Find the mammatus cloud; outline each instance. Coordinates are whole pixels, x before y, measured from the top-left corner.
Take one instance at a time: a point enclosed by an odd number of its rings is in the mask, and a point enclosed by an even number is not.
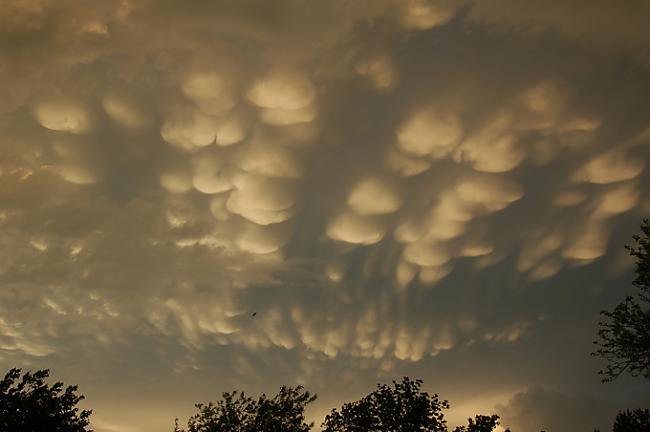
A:
[[[610,25],[632,24],[600,51],[601,23],[613,4],[603,3],[602,12],[584,11],[592,18],[568,27],[564,13],[586,9],[579,2],[555,5],[542,15],[512,5],[508,13],[490,3],[429,1],[323,2],[198,2],[191,6],[172,1],[88,3],[32,1],[10,4],[0,12],[0,140],[0,263],[0,362],[76,370],[100,403],[99,420],[106,428],[142,430],[167,424],[168,418],[146,425],[129,413],[114,421],[107,414],[121,411],[106,395],[121,388],[91,376],[115,377],[114,383],[145,382],[152,401],[172,408],[220,393],[207,391],[241,385],[257,389],[296,382],[326,393],[332,377],[341,377],[340,395],[324,395],[336,403],[400,373],[423,371],[445,389],[453,382],[443,372],[482,348],[502,353],[505,365],[530,339],[551,333],[551,325],[597,314],[616,290],[600,284],[615,278],[600,268],[618,267],[616,253],[650,205],[647,186],[648,135],[647,77],[644,69],[640,3],[612,12]],[[514,399],[502,409],[521,425],[517,412],[531,396],[561,401],[564,396],[540,390]],[[495,385],[499,395],[541,383],[529,370],[531,383],[514,377]],[[168,384],[197,392],[188,398],[154,386],[161,376],[173,376]],[[489,401],[491,388],[467,381],[456,385]],[[477,377],[495,371],[488,361],[472,368]],[[567,330],[567,337],[591,340],[593,333]],[[71,369],[71,359],[82,359],[90,367]],[[570,280],[578,277],[591,282],[576,287]],[[570,315],[564,305],[580,300]]]

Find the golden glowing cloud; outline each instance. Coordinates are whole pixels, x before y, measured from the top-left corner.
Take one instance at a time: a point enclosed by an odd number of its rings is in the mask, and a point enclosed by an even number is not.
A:
[[[217,127],[215,119],[196,111],[180,113],[166,121],[161,128],[161,135],[163,139],[172,145],[180,149],[185,150],[194,151],[198,148],[205,147],[215,143],[217,135]]]
[[[225,171],[223,166],[224,162],[214,155],[201,155],[192,160],[194,167],[193,171],[192,184],[197,191],[207,194],[212,194],[224,192],[230,190],[233,186],[231,178]]]
[[[645,165],[642,160],[630,156],[625,152],[618,149],[614,149],[605,152],[586,163],[574,174],[573,179],[577,182],[588,182],[598,184],[607,184],[635,178],[643,171]]]
[[[361,215],[367,215],[393,213],[401,207],[402,203],[402,199],[396,187],[385,179],[372,176],[361,180],[354,185],[348,195],[347,203],[353,211]]]
[[[262,226],[252,223],[248,223],[240,233],[236,241],[238,246],[244,251],[256,254],[269,254],[277,251],[288,242],[290,235],[290,227],[285,224],[275,224],[267,226]]]
[[[219,114],[223,112],[228,111],[235,107],[238,101],[231,81],[222,74],[220,74],[215,71],[198,71],[188,75],[183,81],[181,85],[182,92],[186,97],[195,102],[202,111],[208,114]]]
[[[346,211],[334,217],[327,227],[327,234],[332,239],[354,244],[361,244],[368,245],[376,243],[382,240],[386,231],[386,227],[384,222],[372,216],[365,216],[359,215],[351,211]]]
[[[250,144],[240,162],[239,165],[243,170],[252,174],[276,178],[296,179],[302,177],[303,173],[302,165],[295,153],[290,149],[269,140],[258,139]]]
[[[52,96],[39,100],[34,107],[34,115],[39,123],[44,127],[52,130],[69,132],[75,134],[82,134],[90,131],[92,127],[91,118],[86,107],[79,101],[72,98],[60,97]]]
[[[256,105],[261,108],[291,111],[292,110],[299,110],[308,107],[314,99],[316,94],[314,86],[309,78],[303,72],[292,70],[280,69],[269,70],[269,73],[255,82],[247,94],[248,99]]]
[[[456,116],[449,114],[441,114],[430,108],[425,108],[416,112],[398,127],[397,132],[397,146],[403,152],[417,156],[428,156],[434,159],[440,159],[445,157],[450,154],[459,141],[462,135],[462,126],[460,121]]]

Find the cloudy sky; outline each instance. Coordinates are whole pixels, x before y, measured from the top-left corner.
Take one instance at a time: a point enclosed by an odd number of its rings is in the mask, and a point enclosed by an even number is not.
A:
[[[496,412],[515,431],[610,429],[617,410],[650,405],[648,382],[625,378],[601,385],[597,372],[604,364],[590,355],[601,309],[611,308],[632,291],[633,262],[623,247],[650,213],[650,2],[646,0],[609,1],[243,0],[5,0],[0,7],[0,367],[51,368],[53,378],[81,386],[97,432],[171,431],[175,416],[185,420],[196,402],[218,399],[224,390],[274,394],[281,385],[303,385],[320,396],[307,413],[318,427],[329,409],[369,393],[376,385],[406,376],[424,379],[424,389],[450,401],[449,421],[452,426],[475,414]]]

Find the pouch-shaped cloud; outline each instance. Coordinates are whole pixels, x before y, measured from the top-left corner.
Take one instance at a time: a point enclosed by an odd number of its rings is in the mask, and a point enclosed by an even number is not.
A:
[[[239,163],[240,168],[249,173],[268,177],[279,178],[293,179],[302,177],[303,173],[302,165],[294,151],[281,145],[277,144],[270,140],[266,140],[262,138],[257,138],[249,145]]]
[[[106,93],[101,100],[102,107],[111,119],[115,121],[122,126],[127,128],[134,129],[141,128],[147,126],[151,123],[151,117],[137,101],[124,92],[114,90]]]
[[[460,199],[476,210],[488,212],[496,212],[508,206],[509,204],[518,200],[523,196],[523,191],[520,186],[504,178],[495,176],[481,176],[475,175],[461,181],[454,189]]]
[[[49,96],[38,101],[35,106],[33,113],[39,123],[44,127],[52,130],[70,132],[74,134],[79,134],[91,131],[92,124],[90,115],[86,107],[78,100],[61,96]]]
[[[310,79],[303,73],[295,70],[279,69],[275,69],[270,71],[263,77],[254,82],[247,94],[248,99],[260,108],[283,110],[291,111],[304,108],[311,104],[315,97],[315,88]]]
[[[454,221],[465,222],[472,219],[475,213],[465,199],[461,198],[457,191],[452,190],[443,192],[438,203],[433,210],[432,215],[437,218],[442,218]]]
[[[205,172],[201,172],[195,173],[192,179],[192,184],[197,191],[207,194],[212,194],[224,192],[232,189],[232,183],[226,175]]]
[[[287,209],[295,204],[296,198],[295,186],[288,181],[251,175],[243,173],[234,177],[233,181],[236,187],[231,196],[232,203],[245,208],[265,210],[282,210]]]
[[[190,191],[192,188],[192,174],[188,169],[178,168],[171,168],[163,171],[159,176],[159,182],[162,187],[168,191],[174,193],[182,193]]]
[[[490,134],[483,135],[480,133],[464,141],[457,151],[455,159],[461,162],[469,162],[475,170],[490,173],[497,173],[510,171],[520,164],[524,157],[524,152],[520,150],[516,147],[516,139],[513,133],[506,133],[500,136],[493,136]]]
[[[599,198],[597,203],[596,214],[606,216],[618,214],[631,210],[637,203],[640,196],[640,193],[634,184],[623,184],[625,185],[618,186],[604,192]]]
[[[438,0],[407,0],[402,3],[402,12],[401,21],[404,26],[411,29],[420,30],[427,30],[447,23],[454,15],[456,10],[452,3]]]
[[[432,212],[431,216],[428,220],[428,229],[426,235],[427,238],[439,240],[448,240],[460,236],[466,230],[465,221],[452,218],[438,211],[440,207],[435,207]]]
[[[193,171],[192,184],[196,190],[203,193],[210,194],[220,193],[232,189],[233,185],[230,177],[223,168],[224,162],[214,154],[205,154],[192,159]]]
[[[404,360],[408,360],[414,362],[421,360],[429,347],[431,338],[430,329],[426,328],[419,331],[410,331],[405,328],[401,328],[397,333],[396,338],[394,354],[397,359]]]
[[[215,143],[217,135],[217,127],[216,122],[213,118],[194,110],[190,112],[179,113],[166,120],[161,129],[161,135],[164,140],[174,146],[180,149],[190,151],[194,151],[198,148],[208,146]]]
[[[232,145],[243,141],[246,137],[246,132],[243,119],[236,111],[225,119],[218,122],[217,127],[216,144],[223,147]]]
[[[416,112],[398,126],[397,131],[397,147],[403,152],[417,156],[428,156],[434,159],[441,159],[450,154],[458,143],[462,135],[462,126],[459,118],[452,114],[440,114],[431,108],[427,107]]]
[[[516,135],[511,131],[512,119],[512,113],[504,112],[499,114],[486,125],[466,139],[455,151],[454,159],[459,162],[469,162],[476,171],[499,173],[512,170],[524,159],[524,153],[516,145]]]
[[[428,160],[425,160],[415,157],[408,156],[397,150],[391,145],[385,150],[384,160],[385,166],[391,171],[401,176],[406,177],[417,175],[427,170],[431,164]]]
[[[236,106],[238,102],[233,82],[224,75],[214,71],[199,71],[188,74],[182,82],[181,87],[183,94],[197,104],[197,105],[204,113],[217,115],[230,110]]]
[[[295,186],[286,181],[245,174],[240,174],[233,179],[236,188],[231,194],[226,203],[226,207],[230,212],[240,215],[252,222],[262,225],[274,224],[289,219],[295,212],[296,193]]]
[[[578,260],[591,261],[601,256],[605,253],[609,239],[609,233],[603,221],[592,217],[580,226],[576,227],[576,231],[566,243],[562,255],[567,258]]]
[[[612,149],[592,159],[575,172],[572,178],[577,182],[588,182],[598,184],[606,184],[631,179],[637,177],[643,170],[645,165],[642,160],[629,156],[623,149]]]
[[[229,199],[227,202],[227,209],[233,213],[238,214],[246,219],[259,225],[267,225],[274,224],[286,221],[294,216],[296,209],[292,208],[274,211],[272,210],[252,209],[239,206],[236,200]]]
[[[395,240],[401,243],[409,243],[414,242],[424,237],[428,231],[429,225],[425,223],[422,220],[411,217],[407,217],[400,221],[397,227],[394,231]]]
[[[402,198],[395,185],[386,179],[375,176],[370,176],[361,180],[354,185],[348,195],[347,203],[357,214],[364,215],[383,214],[392,213],[398,210],[402,205]]]
[[[290,226],[285,223],[262,226],[250,222],[245,224],[243,228],[238,234],[236,242],[241,250],[255,254],[269,254],[277,251],[288,242],[291,234]]]
[[[552,256],[543,261],[538,265],[529,273],[528,278],[529,281],[534,282],[549,278],[554,276],[562,270],[563,266],[563,260],[556,256]]]
[[[451,258],[451,254],[450,247],[445,243],[433,240],[421,240],[406,245],[403,252],[403,256],[404,260],[410,263],[425,267],[438,267],[448,262]]]
[[[476,241],[472,241],[465,244],[462,248],[459,254],[460,256],[469,257],[477,257],[487,255],[491,253],[494,249],[494,247],[486,242]]]
[[[341,213],[334,217],[327,226],[327,233],[328,237],[334,240],[355,244],[371,245],[381,241],[386,232],[386,225],[385,221],[377,217],[360,215],[348,210]]]
[[[430,241],[443,241],[458,237],[465,231],[467,222],[477,215],[491,212],[485,208],[464,200],[457,191],[452,189],[444,192],[440,195],[439,200],[434,206],[430,208],[426,215],[416,219],[410,216],[401,221],[394,233],[396,240],[402,243],[410,243],[426,239]]]

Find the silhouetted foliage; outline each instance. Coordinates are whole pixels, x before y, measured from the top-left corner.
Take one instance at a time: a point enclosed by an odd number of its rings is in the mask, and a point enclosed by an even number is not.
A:
[[[187,430],[179,428],[177,418],[174,432],[256,432],[260,431],[277,432],[308,432],[314,424],[305,423],[304,412],[306,405],[314,401],[316,396],[304,391],[302,385],[295,388],[282,386],[277,395],[270,399],[263,394],[256,400],[236,391],[223,393],[223,399],[214,404],[210,401],[207,405],[201,404],[195,404],[200,411],[188,420]]]
[[[49,387],[45,380],[49,375],[49,370],[39,370],[34,373],[26,372],[19,381],[21,369],[14,368],[8,371],[4,378],[0,383],[0,432],[93,432],[86,428],[89,423],[90,410],[79,411],[75,405],[85,397],[75,394],[78,386],[69,386],[63,389],[63,383],[58,382]]]
[[[637,409],[632,412],[628,410],[624,412],[619,412],[615,420],[613,427],[613,432],[646,432],[650,431],[650,410],[646,409]]]
[[[460,426],[455,428],[453,432],[492,432],[499,424],[499,416],[495,414],[490,416],[480,415],[476,415],[474,419],[468,418],[468,426]]]
[[[420,391],[422,380],[413,381],[404,376],[402,383],[393,382],[393,388],[386,385],[379,385],[375,391],[358,401],[344,404],[341,408],[340,412],[334,409],[326,417],[322,425],[324,432],[410,432],[414,431],[427,432],[447,432],[447,427],[442,410],[450,407],[446,400],[440,400],[437,394],[431,396],[427,393]]]
[[[609,362],[604,370],[599,371],[603,382],[610,381],[627,371],[633,376],[643,376],[650,379],[650,222],[646,219],[641,226],[642,235],[632,236],[637,246],[625,246],[636,259],[636,277],[633,283],[640,291],[634,296],[629,296],[612,311],[603,311],[600,313],[609,319],[605,322],[600,322],[598,334],[602,340],[593,342],[600,347],[592,355],[600,356]]]

